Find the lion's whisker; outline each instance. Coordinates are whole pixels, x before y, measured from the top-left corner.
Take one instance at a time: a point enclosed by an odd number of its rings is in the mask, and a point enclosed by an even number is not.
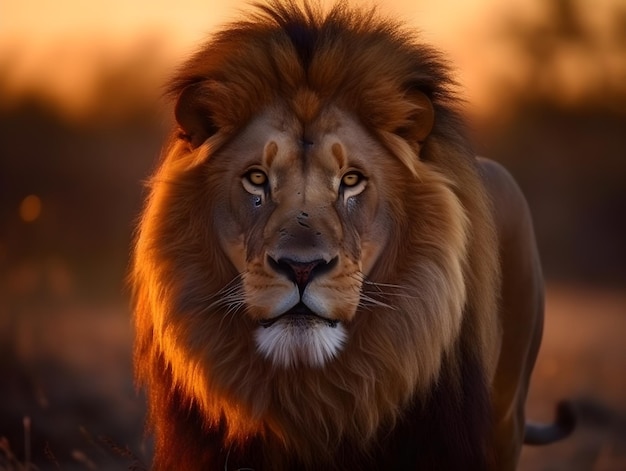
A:
[[[351,277],[365,285],[371,286],[375,287],[380,290],[382,288],[388,288],[402,290],[406,288],[401,285],[394,284],[388,283],[376,282],[368,279],[362,272],[352,273]]]
[[[212,301],[199,312],[202,313],[218,308],[226,308],[226,312],[224,317],[230,316],[239,311],[245,304],[242,282],[241,276],[237,276],[218,291],[212,294],[206,301]]]
[[[400,285],[393,284],[387,283],[375,282],[364,278],[362,281],[363,284],[369,285],[377,287],[391,288],[398,289],[404,289],[404,287]]]
[[[386,308],[394,310],[396,309],[395,307],[382,301],[380,301],[367,295],[363,293],[361,293],[359,304],[362,304],[361,301],[364,301],[370,305],[372,305]]]

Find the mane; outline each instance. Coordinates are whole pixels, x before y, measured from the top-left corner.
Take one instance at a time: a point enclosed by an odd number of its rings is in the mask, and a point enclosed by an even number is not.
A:
[[[234,23],[219,32],[192,57],[172,79],[168,94],[176,100],[187,87],[199,86],[207,101],[206,109],[217,128],[226,133],[235,133],[262,109],[277,101],[293,102],[294,112],[306,121],[306,114],[297,103],[304,90],[313,94],[325,103],[335,103],[354,113],[367,129],[379,135],[410,125],[415,110],[406,98],[414,91],[421,91],[432,101],[438,119],[432,132],[465,147],[458,109],[459,100],[454,92],[456,85],[446,63],[437,51],[419,41],[415,34],[400,23],[381,17],[374,9],[368,12],[352,9],[344,3],[335,5],[328,13],[307,3],[301,7],[295,2],[273,1],[269,5],[255,4],[256,11],[249,14],[249,20]]]
[[[167,92],[176,100],[192,88],[195,102],[215,134],[197,148],[175,138],[152,182],[152,192],[141,223],[132,276],[135,304],[137,379],[151,391],[151,424],[156,433],[167,424],[156,412],[167,409],[181,447],[202,446],[196,432],[225,437],[233,463],[241,447],[261,449],[260,454],[286,457],[283,462],[272,462],[273,470],[299,463],[310,464],[321,455],[356,448],[363,453],[374,438],[392,429],[407,406],[419,411],[430,401],[445,409],[462,410],[461,387],[484,391],[496,365],[491,355],[497,332],[495,312],[498,279],[488,202],[481,191],[471,151],[464,135],[450,71],[437,52],[424,45],[400,25],[370,12],[360,12],[339,4],[326,13],[308,4],[272,2],[269,6],[259,4],[249,20],[235,23],[216,35],[180,69]],[[207,301],[238,283],[237,275],[219,250],[202,250],[202,261],[193,248],[220,244],[197,228],[211,226],[208,204],[189,210],[194,201],[211,201],[211,179],[220,178],[188,164],[217,151],[261,111],[278,103],[307,124],[321,107],[332,105],[348,111],[424,183],[421,195],[404,194],[406,207],[428,207],[450,236],[447,248],[435,235],[408,229],[411,212],[394,222],[408,231],[387,247],[387,272],[395,272],[395,279],[378,281],[408,284],[417,299],[393,298],[393,308],[378,306],[358,316],[352,327],[353,342],[323,370],[311,368],[279,370],[264,362],[240,327],[249,321],[223,322],[233,314],[218,304],[207,309]],[[403,138],[403,130],[411,125],[416,109],[410,98],[417,91],[431,100],[436,117],[432,131],[416,158],[417,144]],[[445,263],[433,265],[419,248],[431,244]],[[484,420],[474,416],[460,427],[485,429]],[[175,425],[181,415],[197,425]],[[454,345],[445,351],[428,346],[437,343]],[[487,408],[488,398],[482,398],[477,411]],[[438,383],[440,399],[429,394]],[[450,340],[457,337],[470,339],[466,343]],[[213,342],[202,341],[213,332]]]

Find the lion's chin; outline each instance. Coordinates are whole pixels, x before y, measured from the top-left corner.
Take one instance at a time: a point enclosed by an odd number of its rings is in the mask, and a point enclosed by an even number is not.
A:
[[[282,316],[271,322],[262,323],[255,333],[256,344],[259,352],[276,366],[284,368],[291,368],[301,366],[322,367],[329,361],[335,358],[344,346],[347,336],[346,330],[341,323],[316,316],[306,315]]]

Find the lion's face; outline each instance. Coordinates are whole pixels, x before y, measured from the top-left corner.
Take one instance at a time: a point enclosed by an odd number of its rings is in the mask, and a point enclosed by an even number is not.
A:
[[[237,140],[213,158],[229,161],[228,183],[229,193],[220,195],[215,207],[229,210],[216,212],[215,226],[223,249],[242,277],[244,313],[258,324],[254,335],[258,351],[275,364],[286,367],[300,365],[321,366],[338,355],[347,337],[346,326],[353,318],[361,301],[362,283],[371,271],[386,243],[388,219],[381,197],[386,167],[391,156],[348,114],[335,109],[325,111],[305,129],[285,111],[274,108],[262,114],[241,133]]]

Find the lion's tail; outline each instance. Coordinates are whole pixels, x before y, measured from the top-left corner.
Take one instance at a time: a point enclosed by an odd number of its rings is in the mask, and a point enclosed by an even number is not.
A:
[[[568,401],[562,401],[558,403],[556,410],[556,419],[554,423],[550,424],[544,424],[526,423],[524,439],[524,444],[535,445],[546,445],[562,439],[570,435],[576,426],[577,420],[576,412],[572,403]]]

